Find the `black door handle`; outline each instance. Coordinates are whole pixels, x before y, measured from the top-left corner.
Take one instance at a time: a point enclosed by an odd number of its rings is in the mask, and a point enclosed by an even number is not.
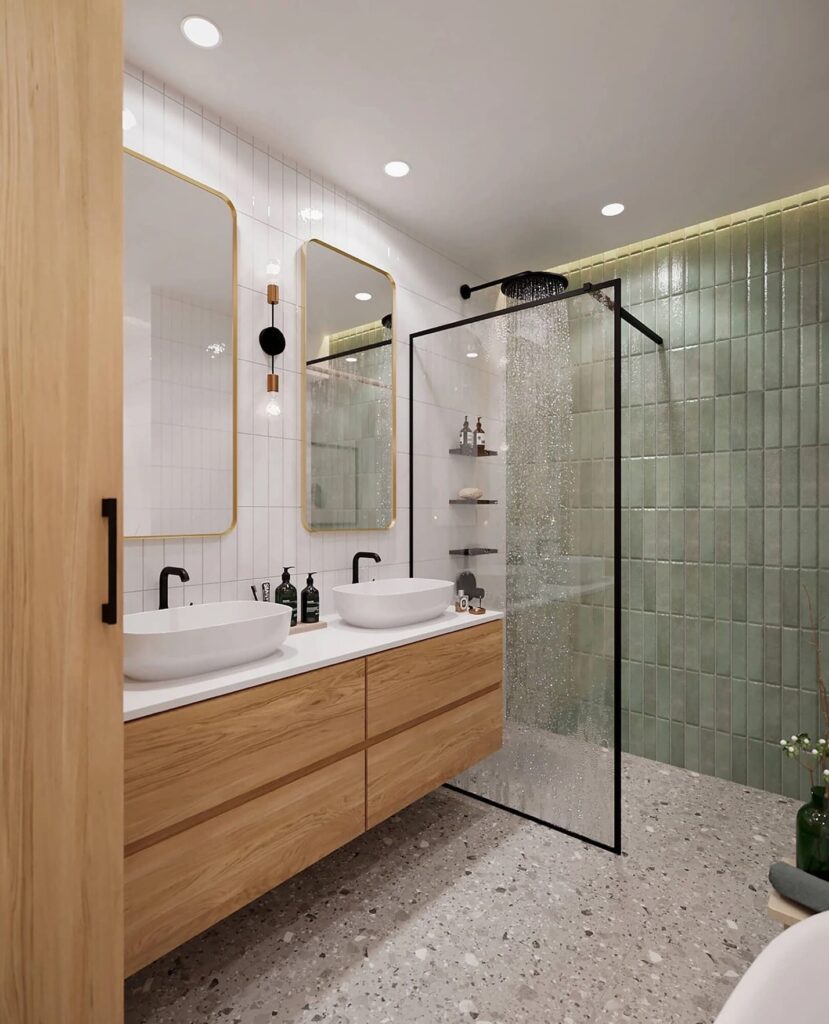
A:
[[[118,598],[117,589],[118,584],[117,573],[117,547],[118,535],[117,498],[103,498],[101,511],[102,517],[108,519],[108,601],[101,606],[102,621],[106,624],[117,624],[118,619],[117,610],[117,602]]]

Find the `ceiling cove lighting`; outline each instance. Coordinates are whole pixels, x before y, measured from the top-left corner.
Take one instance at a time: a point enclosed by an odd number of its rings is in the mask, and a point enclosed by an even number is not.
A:
[[[354,294],[354,298],[359,301],[369,301],[372,297],[371,293],[361,291]]]
[[[214,48],[222,42],[222,35],[218,27],[212,21],[200,16],[192,15],[184,18],[181,23],[181,30],[186,39],[193,44],[202,48]]]
[[[387,175],[398,178],[407,176],[411,169],[409,164],[404,161],[398,160],[394,160],[386,163],[384,169]]]
[[[623,212],[625,208],[624,204],[617,202],[607,204],[601,208],[602,215],[609,217],[617,216]]]
[[[358,361],[356,356],[348,356],[344,358],[347,363],[355,363]]]
[[[132,111],[128,108],[123,108],[122,113],[122,131],[129,131],[136,126],[137,120]]]

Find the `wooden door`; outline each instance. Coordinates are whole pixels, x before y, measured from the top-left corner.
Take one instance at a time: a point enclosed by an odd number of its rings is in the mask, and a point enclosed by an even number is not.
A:
[[[122,822],[121,626],[102,623],[102,604],[108,597],[107,525],[101,514],[102,498],[121,497],[121,104],[122,34],[120,0],[4,0],[0,20],[0,564],[0,1018],[6,1024],[116,1024],[123,1018]]]

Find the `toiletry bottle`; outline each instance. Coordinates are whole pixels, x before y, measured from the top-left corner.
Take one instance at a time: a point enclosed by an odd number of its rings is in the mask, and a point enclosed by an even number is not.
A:
[[[291,608],[292,613],[291,618],[291,626],[297,625],[297,592],[296,588],[290,581],[290,569],[294,567],[285,567],[283,571],[281,584],[277,587],[274,593],[274,602]]]
[[[461,454],[465,454],[471,451],[471,430],[468,419],[468,416],[465,416],[463,424],[459,434],[459,447]]]
[[[480,415],[478,417],[473,437],[474,450],[477,455],[484,455],[486,450],[485,433],[484,428],[482,427]]]
[[[320,609],[319,592],[314,585],[313,572],[309,572],[307,577],[306,586],[301,593],[301,623],[315,623],[319,622],[319,613]]]

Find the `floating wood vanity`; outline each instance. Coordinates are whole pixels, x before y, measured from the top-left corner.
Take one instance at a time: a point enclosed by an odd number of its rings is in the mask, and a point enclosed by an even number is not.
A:
[[[158,712],[146,711],[125,724],[125,878],[126,974],[131,974],[424,795],[502,746],[503,621],[489,615],[486,621],[417,640],[403,639],[396,646],[308,671],[285,675],[271,682],[258,682],[209,699],[193,697],[193,686],[179,688],[191,703]],[[314,643],[313,634],[295,641],[297,646]],[[344,638],[353,645],[359,631],[349,630]]]

